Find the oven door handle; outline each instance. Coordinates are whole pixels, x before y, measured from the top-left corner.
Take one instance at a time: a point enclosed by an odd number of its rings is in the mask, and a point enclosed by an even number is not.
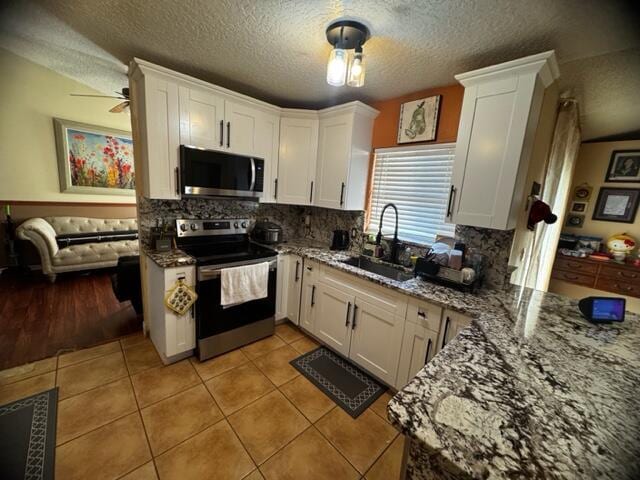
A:
[[[226,268],[231,268],[239,266],[249,265],[253,264],[262,263],[261,261],[256,261],[249,263],[241,262],[223,265],[209,266],[208,268],[207,266],[199,267],[197,273],[197,277],[198,281],[205,281],[214,279],[219,278],[222,270]],[[269,265],[269,271],[275,271],[277,266],[277,262],[276,258],[268,261]]]
[[[254,191],[255,184],[256,178],[256,167],[255,160],[254,158],[250,158],[251,166],[251,178],[250,182],[249,191]]]

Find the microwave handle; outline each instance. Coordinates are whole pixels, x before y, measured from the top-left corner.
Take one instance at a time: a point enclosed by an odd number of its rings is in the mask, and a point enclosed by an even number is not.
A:
[[[256,178],[256,167],[255,160],[254,158],[250,158],[251,166],[251,177],[249,191],[254,191],[255,184]]]

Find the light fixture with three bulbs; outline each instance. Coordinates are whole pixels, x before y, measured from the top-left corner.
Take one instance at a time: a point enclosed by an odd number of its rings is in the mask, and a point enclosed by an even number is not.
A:
[[[340,20],[334,22],[327,27],[326,36],[329,43],[333,46],[327,68],[327,83],[333,86],[342,86],[346,84],[352,87],[360,87],[364,85],[365,71],[365,58],[362,48],[364,44],[370,37],[369,29],[361,23],[353,20]]]

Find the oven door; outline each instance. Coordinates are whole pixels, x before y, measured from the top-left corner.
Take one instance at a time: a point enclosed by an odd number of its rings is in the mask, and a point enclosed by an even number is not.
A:
[[[251,324],[265,320],[273,322],[275,317],[276,295],[277,258],[272,257],[245,262],[241,262],[210,266],[203,266],[198,268],[198,281],[196,287],[198,298],[196,302],[196,335],[199,340],[246,327]],[[227,268],[261,262],[269,261],[268,297],[251,301],[239,305],[223,308],[221,304],[221,279],[220,272],[223,268]]]
[[[180,145],[180,156],[181,169],[180,178],[180,194],[187,196],[223,196],[252,197],[257,198],[262,196],[264,176],[264,160],[256,158]]]

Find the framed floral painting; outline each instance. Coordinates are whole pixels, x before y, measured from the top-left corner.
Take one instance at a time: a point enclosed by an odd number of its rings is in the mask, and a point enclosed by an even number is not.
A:
[[[105,128],[56,118],[54,121],[61,192],[116,195],[135,195],[135,176],[132,137],[129,132]]]

